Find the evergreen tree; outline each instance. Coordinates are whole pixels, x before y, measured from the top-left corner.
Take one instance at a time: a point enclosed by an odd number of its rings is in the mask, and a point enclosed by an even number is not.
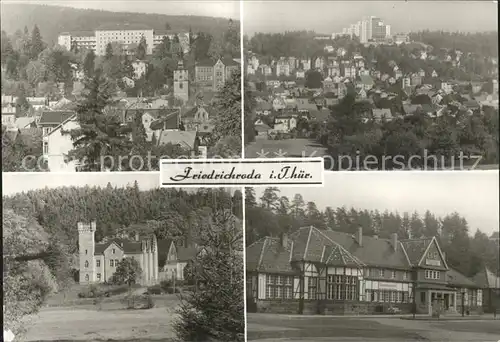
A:
[[[84,170],[93,171],[102,171],[103,168],[110,165],[103,165],[101,159],[105,156],[109,156],[116,157],[128,152],[129,140],[121,125],[120,119],[116,116],[112,115],[106,115],[103,110],[110,104],[114,89],[108,80],[103,76],[102,72],[99,68],[95,72],[93,77],[85,81],[85,86],[87,93],[85,97],[81,102],[77,104],[77,118],[80,128],[69,132],[73,140],[74,149],[70,153],[71,156],[80,161]],[[122,165],[111,165],[115,168],[120,168]],[[114,158],[115,163],[118,158]]]
[[[32,32],[31,39],[31,59],[34,59],[33,60],[37,59],[39,54],[44,50],[44,45],[39,29],[37,25],[35,25]]]
[[[92,78],[94,73],[95,67],[95,55],[92,49],[85,55],[83,67],[85,76],[89,78]]]
[[[114,54],[113,53],[113,47],[110,41],[106,46],[105,55],[105,60],[110,60],[112,59]]]
[[[193,276],[196,285],[196,290],[184,297],[178,311],[179,318],[174,327],[178,338],[183,341],[215,341],[228,342],[245,340],[244,297],[243,266],[242,248],[241,244],[242,238],[241,230],[231,222],[231,215],[223,211],[219,211],[214,216],[210,223],[204,226],[200,244],[204,251],[198,254],[192,264]]]
[[[147,44],[146,40],[144,36],[142,36],[140,40],[139,44],[136,51],[136,58],[139,60],[144,60],[146,56],[147,52]]]

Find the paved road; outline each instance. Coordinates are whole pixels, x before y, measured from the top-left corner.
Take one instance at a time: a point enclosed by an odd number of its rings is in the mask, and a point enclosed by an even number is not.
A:
[[[245,149],[245,158],[266,158],[289,157],[322,157],[328,154],[326,148],[314,141],[309,139],[297,139],[275,140],[269,140],[264,137],[257,137],[255,142],[248,145]]]
[[[375,342],[410,341],[449,342],[496,342],[500,340],[500,321],[448,321],[436,322],[403,320],[396,317],[392,318],[335,317],[329,316],[293,317],[281,315],[255,314],[248,314],[248,340],[269,341],[351,341],[371,341]]]

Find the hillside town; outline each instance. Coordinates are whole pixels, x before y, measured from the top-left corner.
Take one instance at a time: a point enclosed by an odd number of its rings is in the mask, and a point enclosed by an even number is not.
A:
[[[458,138],[447,146],[447,153],[461,147],[467,153],[477,152],[493,163],[499,163],[493,147],[461,136],[461,132],[473,121],[482,121],[481,127],[475,129],[478,135],[490,135],[492,141],[498,142],[498,136],[488,122],[498,122],[498,55],[490,49],[474,50],[475,46],[488,44],[490,36],[477,34],[476,45],[472,44],[470,37],[437,32],[391,34],[391,27],[378,18],[370,17],[330,36],[312,35],[308,32],[288,32],[284,34],[257,34],[246,41],[246,70],[247,86],[254,101],[254,109],[245,115],[252,117],[257,141],[247,147],[254,158],[258,156],[260,148],[273,150],[273,145],[286,146],[287,142],[265,142],[261,140],[311,139],[322,144],[330,154],[338,154],[354,148],[366,152],[365,143],[356,137],[364,132],[369,132],[380,139],[373,126],[385,133],[390,127],[423,125],[430,141],[421,143],[433,152],[439,152],[439,129],[443,126],[457,130]],[[413,145],[424,139],[416,131],[413,137],[404,137]],[[385,145],[382,140],[370,141],[373,145]],[[345,119],[339,118],[343,111],[348,115]],[[339,125],[349,125],[344,130]],[[351,144],[345,141],[351,137]],[[458,48],[449,48],[453,44]]]
[[[140,130],[148,151],[157,156],[205,158],[220,138],[213,134],[218,112],[222,111],[221,90],[225,85],[238,80],[240,72],[240,57],[235,48],[239,43],[238,31],[230,20],[226,35],[222,39],[227,43],[225,48],[208,52],[213,37],[202,32],[197,33],[168,30],[158,31],[139,24],[104,24],[94,31],[76,32],[61,32],[55,45],[50,47],[42,41],[40,32],[36,26],[30,34],[27,28],[13,36],[2,33],[2,136],[11,150],[4,149],[14,160],[3,165],[13,164],[8,171],[37,171],[64,172],[81,170],[84,155],[74,156],[76,135],[67,132],[80,130],[82,126],[81,114],[83,102],[89,104],[90,83],[97,77],[107,90],[106,101],[100,110],[106,117],[113,117],[121,135],[133,146],[139,142],[133,131]],[[110,165],[100,165],[99,170],[128,169],[114,160]]]

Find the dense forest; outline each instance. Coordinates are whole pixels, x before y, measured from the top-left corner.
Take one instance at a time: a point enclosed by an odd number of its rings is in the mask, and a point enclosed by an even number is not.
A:
[[[154,189],[142,192],[136,182],[134,185],[123,188],[112,187],[109,183],[106,188],[90,187],[67,187],[35,190],[3,198],[3,212],[10,210],[28,220],[34,220],[50,236],[57,236],[60,241],[70,246],[72,251],[76,251],[78,234],[76,228],[79,221],[88,222],[94,219],[97,223],[96,240],[99,241],[106,237],[110,237],[123,232],[133,235],[130,231],[154,231],[159,238],[172,238],[184,236],[196,228],[200,220],[213,210],[226,209],[231,209],[237,217],[242,218],[242,209],[241,192],[236,191],[232,197],[225,189],[211,190],[200,190],[193,192],[171,189]]]
[[[60,33],[66,31],[78,31],[93,30],[105,23],[117,23],[144,24],[156,30],[164,30],[168,29],[187,32],[191,29],[196,32],[202,31],[219,37],[225,31],[228,19],[196,16],[175,16],[171,15],[104,11],[88,9],[79,9],[68,7],[27,4],[2,4],[2,29],[10,33],[14,33],[18,29],[25,26],[32,27],[36,24],[39,26],[41,33],[49,43],[57,43],[57,38]],[[233,18],[236,26],[239,22],[237,18]]]
[[[442,249],[446,254],[448,265],[471,277],[486,265],[493,271],[497,271],[499,263],[498,243],[490,240],[486,234],[478,230],[471,236],[467,220],[458,213],[451,213],[443,217],[438,217],[429,210],[424,213],[404,213],[341,207],[336,208],[328,207],[321,211],[314,201],[309,201],[297,193],[292,199],[281,195],[278,188],[272,187],[266,189],[258,199],[253,188],[245,188],[245,221],[246,245],[250,244],[265,236],[278,236],[283,232],[290,233],[304,226],[314,226],[319,229],[340,231],[354,234],[358,227],[362,227],[364,234],[370,236],[377,235],[381,238],[390,238],[391,233],[397,233],[400,239],[436,236]]]

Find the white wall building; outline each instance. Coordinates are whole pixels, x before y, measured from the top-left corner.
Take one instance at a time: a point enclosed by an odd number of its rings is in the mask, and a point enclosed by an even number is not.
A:
[[[73,142],[69,134],[63,134],[63,132],[80,128],[75,115],[55,128],[49,133],[43,137],[43,158],[47,161],[49,172],[76,172],[76,167],[78,166],[78,162],[68,158],[68,153],[74,149]]]

